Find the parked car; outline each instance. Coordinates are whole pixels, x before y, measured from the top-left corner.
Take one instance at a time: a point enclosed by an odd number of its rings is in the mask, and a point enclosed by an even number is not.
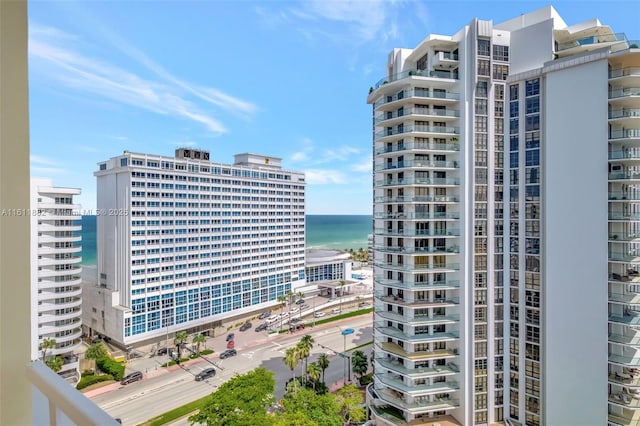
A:
[[[289,313],[287,312],[282,312],[280,316],[282,318],[287,318],[289,315]]]
[[[292,325],[290,328],[289,326],[289,331],[292,332],[305,328],[305,324],[301,323],[302,324]]]
[[[358,307],[366,307],[370,306],[369,302],[360,302],[358,305]]]
[[[316,318],[320,318],[325,316],[326,314],[323,312],[317,312],[315,315]]]
[[[268,325],[267,323],[263,323],[261,324],[255,328],[256,333],[257,332],[260,332],[268,329]]]
[[[160,348],[159,348],[156,353],[158,355],[167,355],[168,353],[168,348],[164,347]]]
[[[141,380],[142,380],[143,376],[142,372],[138,371],[136,371],[131,373],[124,377],[121,381],[121,385],[125,385],[131,383]]]
[[[298,299],[297,299],[295,303],[298,304],[302,304],[306,301],[304,299],[300,298]]]
[[[220,354],[220,359],[225,359],[237,355],[237,351],[234,349],[227,349]]]
[[[227,349],[231,349],[235,347],[235,344],[233,340],[229,340],[227,343]]]
[[[264,312],[259,316],[259,319],[264,319],[268,318],[271,314],[271,311],[269,310]]]
[[[290,321],[291,324],[296,323],[302,320],[299,318],[292,318]]]
[[[301,307],[301,310],[309,309],[310,307],[309,305],[305,304],[304,303]]]
[[[271,324],[275,322],[280,319],[280,315],[278,314],[279,315],[274,315],[267,318],[267,324]]]
[[[301,310],[297,307],[292,308],[289,312],[289,314],[295,314],[299,312]]]
[[[332,314],[337,314],[341,312],[340,308],[334,308],[331,310]]]
[[[207,379],[216,375],[216,372],[214,368],[207,368],[202,371],[195,376],[195,380],[197,381],[201,381]]]
[[[252,326],[253,325],[249,322],[246,322],[241,326],[239,330],[242,332],[243,332],[251,328]]]
[[[233,340],[235,336],[234,333],[229,333],[226,338],[227,343],[228,341],[232,341]]]

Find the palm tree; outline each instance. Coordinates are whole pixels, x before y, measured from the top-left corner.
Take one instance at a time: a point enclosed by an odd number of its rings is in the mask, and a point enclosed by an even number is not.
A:
[[[277,300],[280,304],[281,311],[280,318],[281,320],[280,329],[282,329],[283,323],[283,319],[282,315],[284,311],[284,307],[286,306],[286,302],[287,298],[285,295],[282,295],[277,297]]]
[[[312,336],[307,334],[303,336],[298,344],[298,346],[300,353],[300,357],[305,359],[305,373],[308,367],[308,358],[310,354],[310,350],[311,350],[315,342]]]
[[[307,367],[307,373],[308,379],[312,381],[314,392],[316,388],[316,384],[320,376],[321,372],[321,370],[319,366],[314,362]]]
[[[344,288],[346,284],[345,280],[341,280],[339,281],[340,293],[340,311],[342,311],[342,301],[344,290]]]
[[[319,356],[317,363],[318,367],[322,370],[322,380],[324,384],[325,382],[325,371],[328,367],[330,362],[328,356],[324,353]]]
[[[196,355],[199,356],[200,352],[200,345],[205,343],[206,342],[206,338],[207,337],[202,334],[198,334],[192,337],[192,343],[196,345]]]
[[[51,349],[55,348],[56,344],[56,340],[52,338],[46,338],[39,344],[39,349],[42,350],[42,360],[44,361],[46,357],[46,354],[49,349]]]
[[[188,337],[188,333],[185,331],[181,331],[177,333],[176,334],[174,340],[175,343],[178,348],[178,359],[181,359],[182,345],[187,341]]]
[[[57,355],[52,357],[45,361],[45,363],[49,368],[55,372],[59,372],[64,364],[63,358]]]
[[[296,347],[292,347],[287,349],[285,353],[285,357],[283,358],[283,362],[291,369],[292,373],[292,379],[295,383],[295,368],[299,360],[299,353]]]

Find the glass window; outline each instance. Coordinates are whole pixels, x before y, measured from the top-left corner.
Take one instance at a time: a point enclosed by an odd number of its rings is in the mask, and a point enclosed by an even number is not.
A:
[[[478,75],[485,76],[489,76],[490,74],[490,62],[487,60],[478,60]]]
[[[509,60],[509,46],[495,45],[493,45],[493,59],[495,60],[508,62]]]
[[[540,111],[540,99],[539,95],[534,97],[526,98],[526,114],[536,113]]]
[[[490,56],[490,40],[486,39],[478,39],[478,55],[481,56]]]
[[[538,95],[540,91],[540,83],[539,79],[535,79],[531,80],[527,80],[525,83],[525,94],[527,97],[530,96]]]

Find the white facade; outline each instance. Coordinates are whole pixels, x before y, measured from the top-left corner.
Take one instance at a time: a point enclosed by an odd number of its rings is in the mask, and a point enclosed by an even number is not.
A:
[[[634,366],[640,367],[635,349],[636,299],[635,278],[637,207],[633,200],[636,180],[635,150],[640,148],[640,112],[640,52],[635,44],[596,20],[568,27],[551,6],[499,24],[476,19],[452,36],[431,35],[414,49],[394,49],[387,60],[387,74],[368,93],[374,116],[374,202],[375,380],[366,395],[376,424],[395,424],[397,420],[456,421],[463,425],[482,425],[505,421],[514,425],[598,425],[607,423],[607,386],[609,390],[609,423],[625,425],[640,419],[640,402]],[[604,282],[609,275],[608,296]]]
[[[45,359],[59,355],[63,362],[59,374],[69,381],[75,384],[80,377],[78,357],[73,353],[81,344],[82,293],[80,276],[81,270],[81,227],[79,223],[79,205],[74,204],[73,196],[81,194],[79,189],[54,187],[51,180],[43,179],[31,179],[31,207],[28,213],[31,221],[31,297],[31,334],[32,338],[31,359],[42,359],[43,353],[40,346],[44,339],[54,339],[56,343],[55,348],[46,350]]]
[[[106,335],[123,347],[147,341],[154,341],[180,330],[204,331],[218,321],[275,304],[278,297],[305,285],[305,185],[303,173],[282,170],[278,158],[249,154],[236,155],[234,164],[211,163],[207,152],[181,149],[172,157],[127,152],[100,164],[97,173],[97,285],[85,289],[87,308],[85,323],[93,333]]]

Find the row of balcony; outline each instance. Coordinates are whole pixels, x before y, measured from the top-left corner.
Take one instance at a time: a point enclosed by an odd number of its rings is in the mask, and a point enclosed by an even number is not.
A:
[[[414,142],[408,142],[404,143],[398,144],[392,146],[388,146],[375,150],[375,155],[380,155],[385,153],[389,153],[407,151],[418,151],[422,150],[427,151],[450,151],[454,152],[460,150],[460,145],[457,143],[436,143]]]
[[[460,263],[445,263],[423,264],[408,264],[393,262],[377,261],[374,262],[375,266],[380,268],[407,271],[425,272],[429,271],[438,272],[454,272],[460,270]]]
[[[611,89],[609,92],[608,97],[609,99],[613,99],[622,97],[635,96],[640,96],[640,88],[634,87],[624,87],[626,88]]]
[[[411,396],[422,395],[428,395],[459,391],[459,382],[451,380],[429,384],[408,384],[401,379],[402,376],[398,377],[396,375],[388,374],[377,374],[376,379],[380,382]]]
[[[447,117],[456,118],[460,116],[459,111],[450,109],[429,108],[417,107],[409,107],[399,111],[393,112],[389,111],[384,114],[377,115],[374,120],[376,124],[381,122],[411,115],[417,115],[441,117]]]
[[[621,108],[623,109],[610,110],[608,116],[609,119],[628,118],[635,117],[640,118],[640,109],[630,108]],[[640,70],[638,74],[640,76]]]
[[[444,376],[451,376],[459,373],[459,369],[455,364],[450,363],[445,366],[421,367],[409,368],[397,361],[394,361],[389,358],[375,358],[374,361],[380,369],[387,369],[401,374],[407,377],[416,378],[424,378]]]
[[[376,251],[387,253],[395,253],[418,254],[423,254],[427,253],[438,254],[456,254],[460,252],[459,246],[441,247],[412,247],[398,246],[378,245],[374,247]]]
[[[376,324],[376,333],[382,335],[398,339],[406,342],[415,343],[441,342],[446,341],[454,341],[458,339],[459,335],[458,333],[444,332],[433,333],[411,334],[403,332],[396,328],[392,327],[381,327],[382,324]]]
[[[425,220],[429,219],[433,220],[434,219],[460,219],[460,212],[425,212],[421,213],[399,212],[394,213],[392,212],[387,213],[379,212],[374,214],[374,219],[425,219]]]
[[[386,136],[391,136],[408,133],[432,133],[444,135],[459,135],[459,127],[447,126],[416,125],[408,125],[393,129],[387,129],[375,133],[375,139],[379,139]]]
[[[609,71],[609,78],[616,78],[630,76],[640,76],[640,67],[629,67],[625,68],[619,69]]]
[[[382,78],[373,86],[374,90],[377,89],[386,84],[400,80],[410,77],[426,77],[442,79],[452,79],[457,80],[459,76],[457,71],[450,71],[426,70],[411,69],[413,70],[407,70],[393,75],[389,75]]]
[[[387,197],[381,196],[375,197],[375,202],[380,203],[428,203],[435,202],[440,203],[455,202],[459,202],[459,197],[456,195],[443,195],[421,196],[410,196],[409,195],[405,196]],[[640,194],[638,194],[639,199],[640,198]]]
[[[398,280],[384,278],[380,275],[376,275],[374,279],[376,284],[387,286],[392,286],[413,289],[417,291],[432,290],[437,290],[456,289],[460,287],[460,280],[452,280],[438,281],[432,280],[428,281]]]
[[[380,309],[375,312],[375,317],[387,320],[405,323],[410,323],[415,326],[439,325],[448,324],[454,324],[458,322],[461,316],[452,314],[442,315],[438,314],[424,315],[411,314],[408,312],[401,314],[390,311],[387,311]]]
[[[391,179],[377,180],[374,184],[378,187],[390,186],[407,185],[429,185],[442,186],[447,185],[458,186],[460,181],[459,178],[398,178],[396,179]]]
[[[460,235],[459,229],[452,228],[436,229],[410,229],[404,228],[394,229],[389,227],[387,228],[377,228],[373,231],[375,235],[391,236],[408,237],[408,238],[415,237],[451,237]]]
[[[447,161],[425,160],[406,160],[402,161],[397,161],[396,163],[388,162],[383,164],[379,164],[375,165],[374,170],[376,171],[397,169],[406,168],[459,168],[459,164],[458,161]]]
[[[407,351],[402,347],[396,343],[390,342],[381,342],[376,340],[374,343],[379,349],[390,354],[415,361],[425,361],[435,359],[452,359],[458,357],[458,352],[457,348],[440,349],[434,350],[429,350]]]
[[[609,138],[610,139],[634,138],[640,138],[640,129],[633,128],[631,129],[622,129],[614,130],[610,131]],[[638,95],[640,95],[640,89],[639,89]]]
[[[415,98],[424,99],[433,99],[443,101],[458,101],[461,94],[440,89],[415,88],[411,89],[403,90],[394,95],[390,95],[384,96],[373,104],[375,108],[377,108],[385,104],[407,99]]]

